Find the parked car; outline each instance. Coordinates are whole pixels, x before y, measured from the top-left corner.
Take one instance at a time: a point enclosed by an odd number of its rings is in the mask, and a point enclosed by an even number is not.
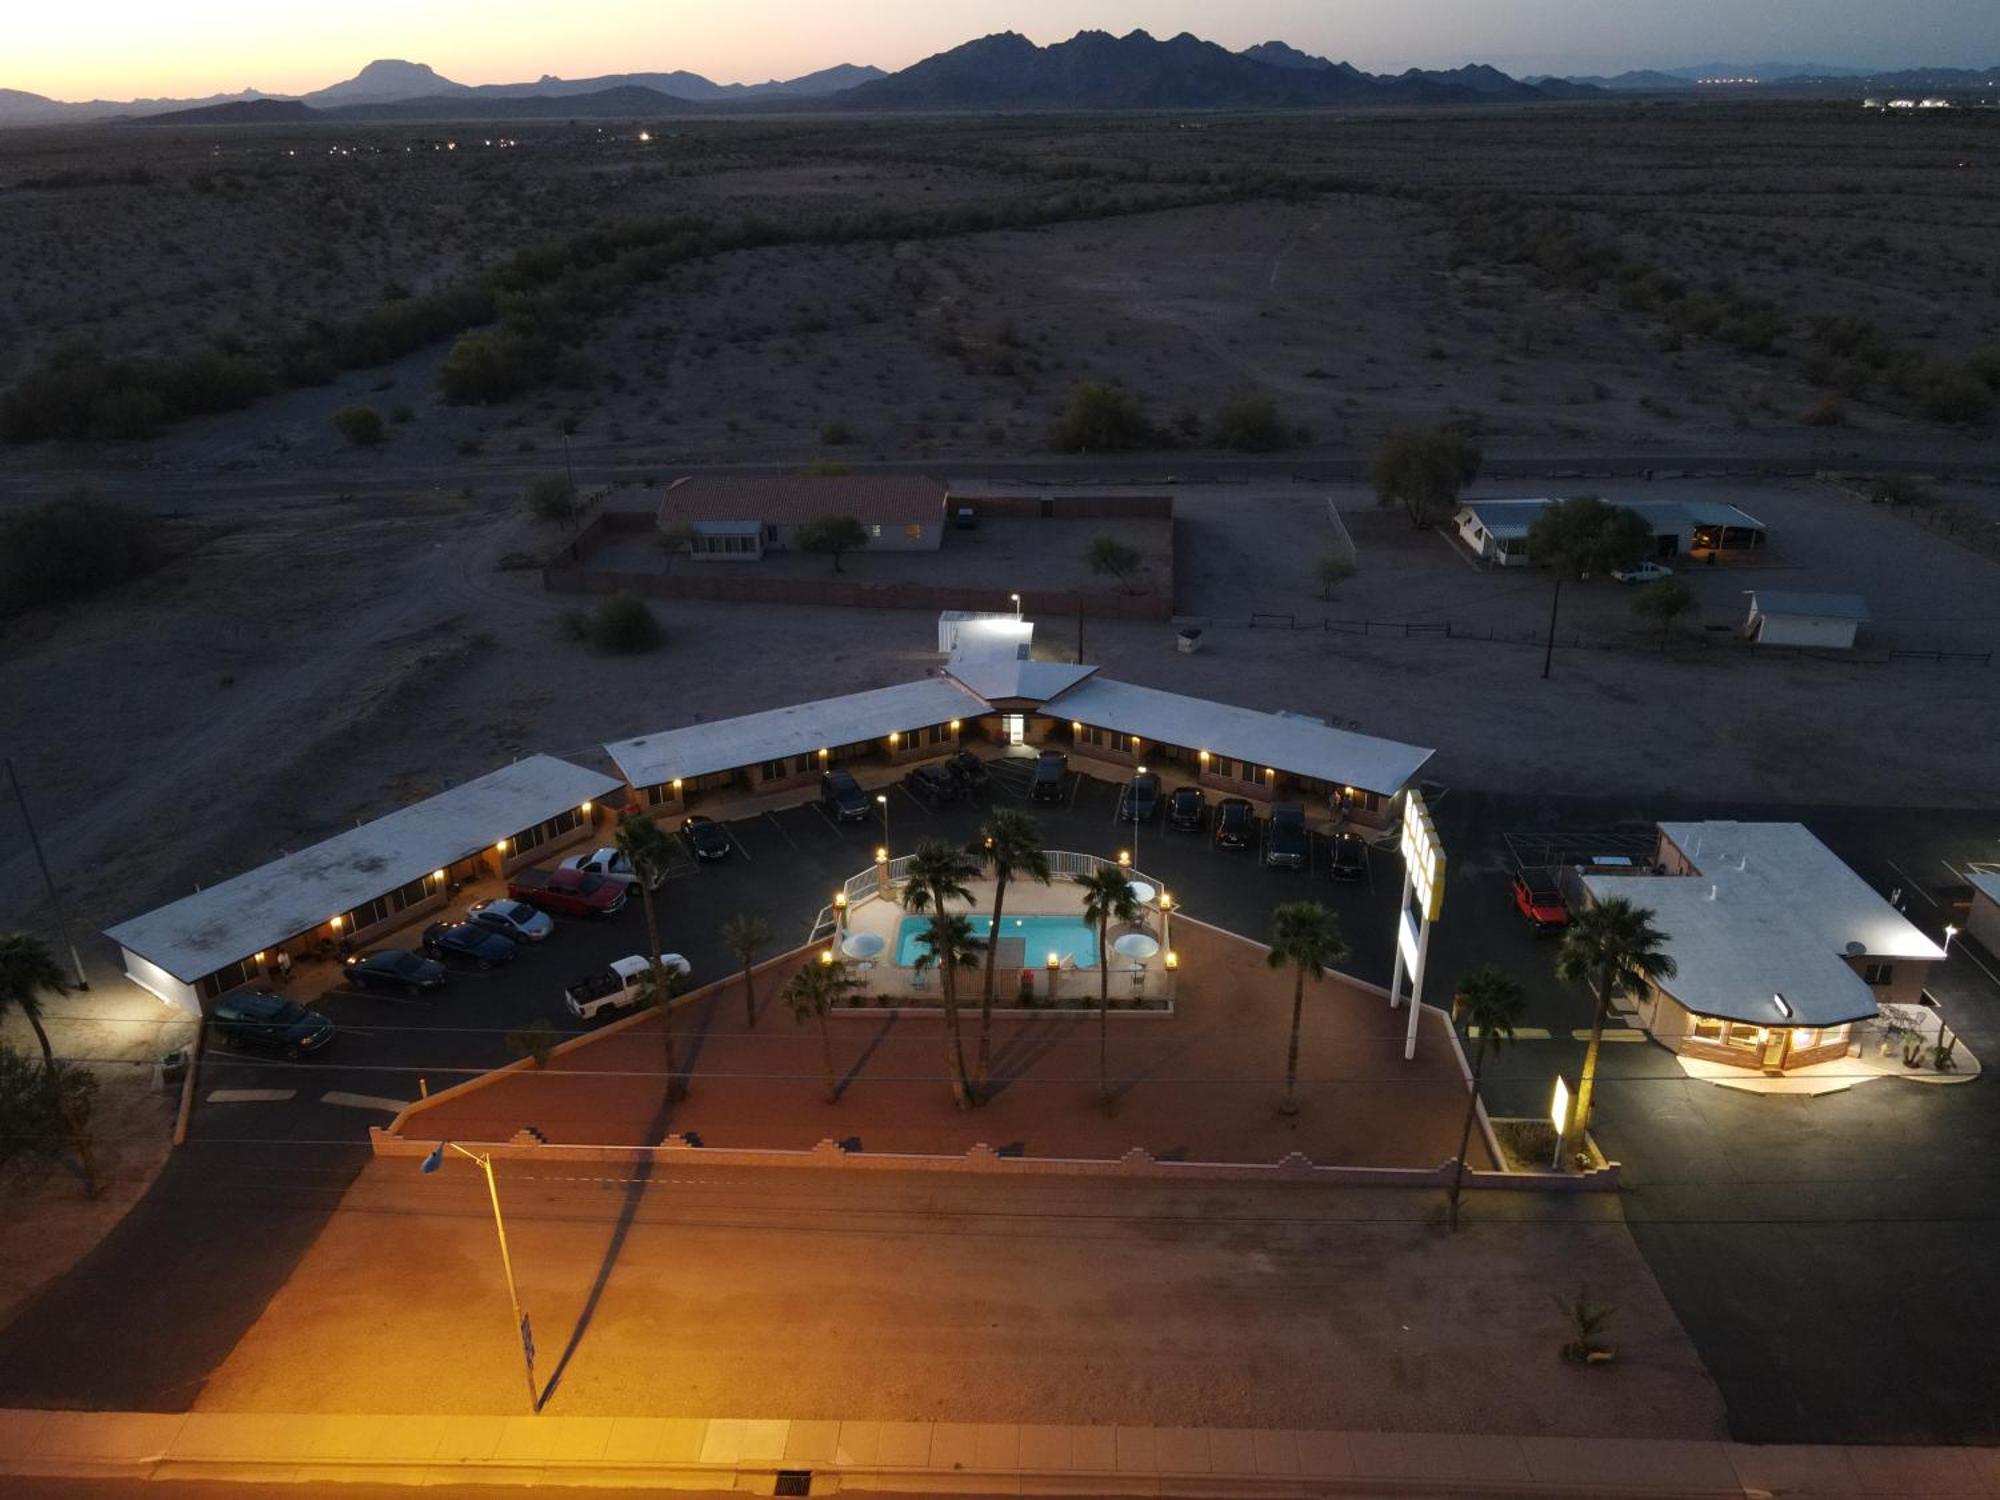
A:
[[[1329,871],[1331,878],[1337,881],[1359,881],[1367,875],[1366,845],[1360,836],[1350,832],[1342,832],[1332,839],[1329,854]]]
[[[1653,560],[1643,560],[1612,571],[1611,577],[1618,582],[1632,584],[1644,584],[1659,581],[1673,576],[1673,569]]]
[[[397,989],[411,995],[441,990],[449,974],[443,964],[414,952],[402,949],[385,949],[372,953],[347,957],[344,967],[348,984],[357,989]]]
[[[914,767],[905,775],[904,786],[915,796],[934,805],[955,801],[962,795],[959,781],[941,764],[926,764]]]
[[[705,815],[691,814],[684,820],[683,831],[696,857],[701,860],[719,860],[728,857],[733,847],[731,838],[719,823]]]
[[[1031,787],[1032,800],[1053,802],[1064,800],[1067,790],[1067,756],[1063,751],[1045,749],[1039,753],[1035,764]]]
[[[545,912],[581,916],[611,916],[623,909],[630,886],[609,876],[567,868],[548,870],[530,868],[517,871],[509,878],[508,896]]]
[[[1303,805],[1296,803],[1274,804],[1270,813],[1265,853],[1266,866],[1280,868],[1303,869],[1308,864],[1309,845]]]
[[[638,883],[638,875],[623,852],[615,847],[599,848],[590,855],[572,856],[561,861],[558,868],[603,876],[606,879],[630,886]]]
[[[295,1060],[321,1051],[332,1039],[336,1029],[330,1018],[269,992],[247,991],[222,996],[215,1004],[210,1014],[219,1035],[228,1045],[278,1051]]]
[[[495,898],[474,903],[468,910],[467,920],[490,928],[518,943],[540,943],[554,934],[555,924],[549,915],[521,901],[505,898]]]
[[[1512,876],[1511,891],[1513,904],[1539,935],[1553,934],[1568,925],[1569,915],[1567,904],[1559,889],[1553,872],[1546,869],[1524,869]]]
[[[649,981],[651,961],[643,955],[632,955],[612,961],[608,967],[584,976],[565,990],[564,1001],[571,1014],[585,1021],[606,1012],[627,1008],[639,1002]],[[670,977],[688,978],[692,971],[691,963],[682,954],[662,954],[662,967]]]
[[[843,821],[861,821],[870,816],[872,808],[871,802],[851,773],[844,770],[830,770],[821,775],[821,803]]]
[[[484,970],[512,960],[519,952],[514,942],[490,927],[466,922],[454,923],[438,922],[427,927],[422,936],[423,952],[435,959],[457,958]]]
[[[968,795],[982,795],[990,789],[991,777],[987,767],[979,757],[969,750],[959,750],[946,763],[946,768],[957,780]]]
[[[1167,821],[1170,827],[1184,831],[1194,831],[1200,828],[1206,815],[1206,796],[1200,788],[1192,786],[1181,786],[1170,795],[1167,805]]]
[[[1136,776],[1122,786],[1117,815],[1120,821],[1139,823],[1151,822],[1158,809],[1160,786],[1159,777],[1150,773]]]
[[[1215,822],[1214,843],[1226,848],[1245,848],[1251,840],[1254,822],[1252,805],[1245,798],[1227,798],[1218,804]]]

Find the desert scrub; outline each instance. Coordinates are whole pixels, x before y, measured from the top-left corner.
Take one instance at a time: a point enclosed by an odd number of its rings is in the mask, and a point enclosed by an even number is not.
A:
[[[158,525],[151,516],[124,506],[80,496],[47,502],[0,518],[0,616],[73,599],[143,577],[159,566],[163,554]]]
[[[351,445],[357,447],[376,447],[384,441],[386,430],[382,415],[371,406],[357,405],[343,408],[334,414],[333,423],[340,435]]]
[[[610,596],[589,612],[571,611],[563,617],[562,624],[566,634],[601,653],[610,655],[639,654],[656,649],[665,641],[664,633],[643,599],[634,593],[622,592]]]

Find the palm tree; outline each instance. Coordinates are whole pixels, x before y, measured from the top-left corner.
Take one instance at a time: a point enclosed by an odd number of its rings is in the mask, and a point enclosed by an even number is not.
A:
[[[1300,901],[1281,904],[1273,913],[1267,965],[1276,970],[1290,965],[1296,970],[1284,1097],[1279,1107],[1282,1114],[1291,1115],[1299,1111],[1295,1093],[1305,979],[1321,979],[1327,967],[1345,958],[1349,952],[1336,915],[1318,902]]]
[[[43,991],[65,994],[68,988],[64,972],[40,940],[25,933],[0,934],[0,1018],[10,1010],[18,1010],[33,1029],[43,1055],[45,1068],[52,1074],[56,1066],[51,1044],[42,1020],[40,996]]]
[[[756,1024],[756,1005],[753,970],[757,953],[771,942],[772,934],[768,921],[759,913],[737,913],[726,921],[721,930],[722,940],[742,965],[747,1024],[753,1030]]]
[[[56,1114],[61,1120],[81,1165],[88,1194],[94,1198],[100,1189],[87,1122],[79,1115],[77,1096],[54,1054],[41,1014],[41,994],[46,991],[62,994],[68,990],[65,974],[40,940],[24,933],[0,934],[0,1018],[13,1008],[20,1012],[33,1030],[44,1058],[44,1080]]]
[[[1577,1135],[1587,1127],[1593,1102],[1595,1076],[1603,1031],[1615,993],[1640,999],[1654,982],[1676,974],[1675,960],[1663,950],[1668,936],[1653,926],[1650,911],[1623,897],[1609,897],[1571,916],[1556,958],[1556,972],[1564,981],[1594,984],[1595,998],[1592,1029],[1574,1106],[1561,1142],[1564,1152],[1573,1150]]]
[[[1522,984],[1495,964],[1485,964],[1460,985],[1456,1008],[1468,1027],[1478,1029],[1478,1039],[1473,1058],[1468,1101],[1448,1202],[1448,1225],[1454,1232],[1458,1225],[1460,1196],[1469,1141],[1477,1109],[1480,1079],[1489,1048],[1496,1052],[1513,1040],[1514,1028],[1526,1011]]]
[[[928,840],[919,844],[909,860],[903,902],[905,909],[913,913],[943,913],[953,901],[969,906],[973,898],[967,882],[979,874],[979,866],[973,858],[954,846],[937,840]]]
[[[1027,876],[1046,886],[1051,882],[1051,871],[1035,822],[1025,814],[1007,808],[993,811],[980,826],[972,854],[983,855],[990,866],[995,885],[989,937],[998,938],[1008,882],[1017,875]],[[991,1072],[991,1019],[995,999],[997,942],[988,941],[984,975],[978,1053],[978,1082],[984,1092]]]
[[[1122,924],[1138,921],[1139,905],[1130,881],[1122,867],[1102,863],[1090,874],[1071,877],[1083,890],[1082,915],[1087,923],[1095,926],[1098,938],[1098,966],[1100,977],[1100,1091],[1102,1100],[1108,1109],[1112,1098],[1108,1077],[1108,994],[1110,966],[1109,927],[1114,920]]]
[[[781,997],[789,1007],[796,1023],[802,1024],[809,1018],[817,1018],[821,1037],[826,1083],[826,1103],[839,1103],[839,1092],[827,1022],[830,1011],[842,998],[861,987],[861,981],[829,950],[824,950],[818,961],[806,963],[792,977],[781,992]]]
[[[957,971],[976,967],[983,944],[973,935],[969,921],[964,915],[937,911],[916,940],[923,949],[915,965],[920,971],[935,967],[939,972],[946,1026],[947,1065],[955,1102],[961,1110],[970,1108],[971,1101],[958,1014]]]
[[[628,814],[620,820],[614,843],[631,866],[639,889],[647,930],[651,977],[651,1003],[659,1010],[665,1054],[668,1100],[684,1098],[687,1091],[680,1078],[674,1041],[670,986],[663,965],[654,891],[675,855],[671,838],[652,820],[640,814]]]

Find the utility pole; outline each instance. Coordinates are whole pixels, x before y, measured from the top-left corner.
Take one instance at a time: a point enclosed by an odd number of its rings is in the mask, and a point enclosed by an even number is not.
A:
[[[13,763],[10,757],[6,762],[7,771],[26,829],[31,847],[43,878],[54,916],[59,937],[69,951],[74,973],[74,988],[87,992],[89,984],[77,949],[70,935],[64,911]]]
[[[1552,657],[1562,578],[1560,569],[1562,564],[1558,561],[1548,629],[1548,636],[1541,676],[1545,680],[1551,675]]]

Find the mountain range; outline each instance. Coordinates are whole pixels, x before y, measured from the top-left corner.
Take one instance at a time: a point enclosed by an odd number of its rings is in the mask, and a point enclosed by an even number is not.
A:
[[[295,97],[250,90],[202,99],[66,102],[0,88],[0,126],[124,119],[184,124],[445,119],[538,119],[638,117],[707,112],[829,110],[906,111],[1081,109],[1240,109],[1439,105],[1577,99],[1617,94],[1692,90],[1708,79],[1757,79],[1772,89],[1811,93],[1837,88],[1993,88],[2000,83],[1996,70],[1920,69],[1875,74],[1818,64],[1722,63],[1603,76],[1516,78],[1486,64],[1376,75],[1273,39],[1236,52],[1186,33],[1160,40],[1138,30],[1123,36],[1089,30],[1045,47],[1011,31],[979,38],[893,73],[851,63],[761,85],[722,84],[688,71],[651,71],[480,85],[459,84],[423,63],[391,59],[372,61],[353,78]]]

